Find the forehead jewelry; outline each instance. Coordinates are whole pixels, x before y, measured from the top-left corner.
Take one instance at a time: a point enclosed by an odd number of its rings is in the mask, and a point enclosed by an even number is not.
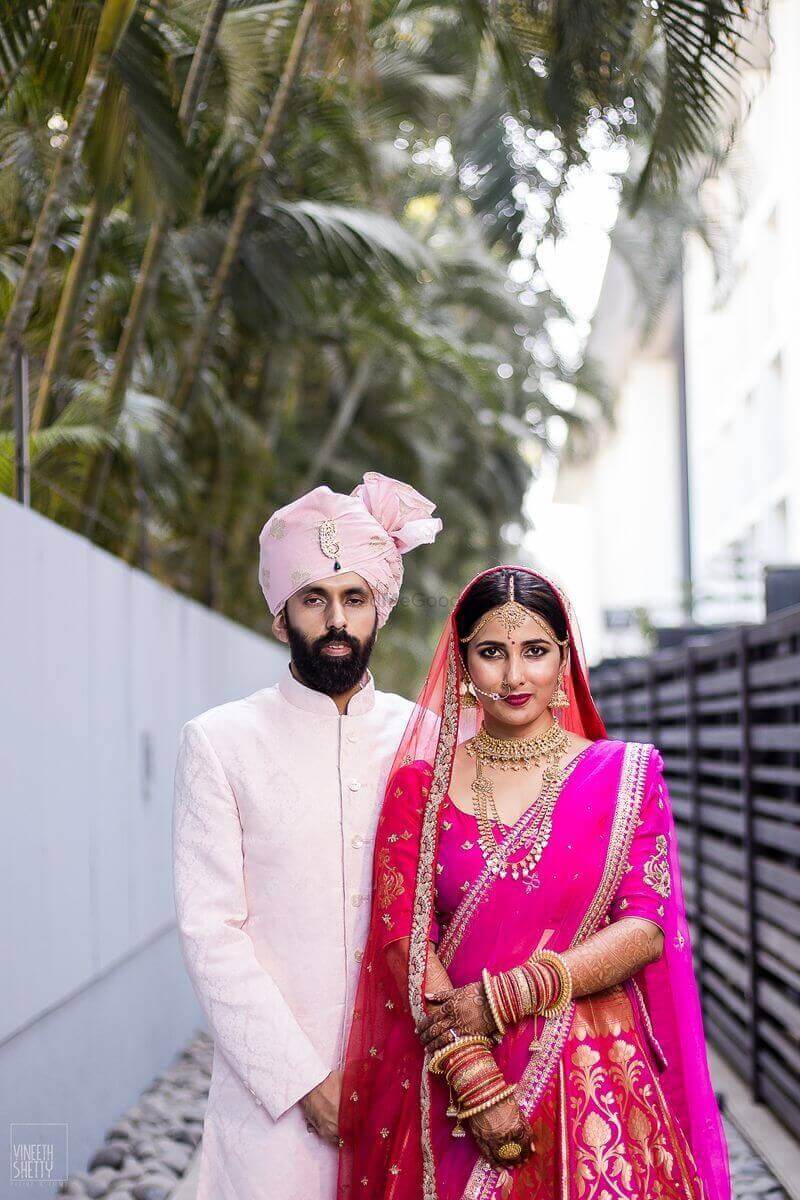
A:
[[[515,599],[515,575],[509,574],[509,583],[508,600],[498,608],[491,609],[479,620],[474,628],[467,636],[460,639],[461,644],[472,641],[483,628],[491,619],[496,617],[506,632],[509,638],[530,617],[551,638],[560,646],[568,646],[569,638],[559,639],[548,624],[535,613]]]

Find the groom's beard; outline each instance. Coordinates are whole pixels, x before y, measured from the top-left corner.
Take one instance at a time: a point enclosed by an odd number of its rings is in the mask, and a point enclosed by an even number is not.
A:
[[[331,696],[340,695],[356,687],[367,668],[377,635],[377,619],[371,635],[363,642],[344,632],[329,631],[326,635],[311,641],[298,630],[292,627],[285,612],[285,622],[293,664],[303,681],[312,689]],[[322,653],[323,647],[331,643],[340,643],[349,646],[352,652],[348,656],[334,657]]]

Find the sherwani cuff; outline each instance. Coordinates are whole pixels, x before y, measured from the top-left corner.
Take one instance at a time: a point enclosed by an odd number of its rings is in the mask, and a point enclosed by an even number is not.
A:
[[[276,1120],[301,1100],[331,1073],[331,1067],[325,1064],[312,1048],[312,1052],[304,1063],[293,1066],[292,1075],[287,1075],[283,1083],[272,1088],[268,1097],[264,1097],[264,1105],[272,1118]]]

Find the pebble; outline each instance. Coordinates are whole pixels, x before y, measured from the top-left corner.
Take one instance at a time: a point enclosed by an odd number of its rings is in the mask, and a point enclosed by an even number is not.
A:
[[[86,1171],[75,1171],[60,1185],[58,1194],[92,1200],[168,1200],[186,1170],[201,1139],[213,1057],[213,1044],[205,1032],[200,1031],[184,1048],[170,1067],[156,1076],[144,1094],[108,1127],[103,1145],[92,1155]]]

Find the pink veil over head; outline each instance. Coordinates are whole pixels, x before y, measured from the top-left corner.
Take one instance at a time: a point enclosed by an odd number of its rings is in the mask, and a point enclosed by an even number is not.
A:
[[[429,940],[436,940],[430,918],[434,880],[417,865],[407,976],[400,995],[385,953],[387,933],[379,899],[388,879],[380,863],[383,846],[401,837],[403,852],[429,863],[437,848],[439,807],[448,792],[456,747],[476,733],[481,724],[483,708],[461,705],[464,674],[455,617],[465,596],[476,582],[493,573],[527,575],[550,586],[562,609],[569,639],[563,679],[569,705],[553,714],[566,730],[595,742],[607,738],[605,726],[591,694],[583,642],[571,604],[560,587],[544,574],[526,567],[499,565],[478,574],[462,591],[445,624],[391,767],[378,826],[373,874],[373,906],[345,1059],[340,1118],[341,1146],[337,1200],[367,1196],[373,1200],[440,1200],[430,1165],[430,1138],[420,1106],[420,1080],[424,1071],[424,1055],[414,1025],[425,1015],[424,982]],[[681,890],[676,888],[674,926],[668,933],[673,944],[654,972],[643,977],[641,991],[648,1001],[647,1034],[662,1059],[671,1059],[671,1077],[664,1089],[675,1104],[701,1168],[703,1152],[709,1151],[709,1164],[703,1175],[708,1200],[730,1200],[730,1184],[719,1116],[709,1082],[699,1006],[690,955],[676,953],[676,944],[689,941]],[[397,819],[395,783],[406,767],[430,763],[430,782],[420,806]],[[661,758],[651,754],[650,779]],[[388,1085],[399,1078],[403,1090]],[[683,1038],[689,1057],[680,1055]],[[679,879],[675,857],[672,877]]]

